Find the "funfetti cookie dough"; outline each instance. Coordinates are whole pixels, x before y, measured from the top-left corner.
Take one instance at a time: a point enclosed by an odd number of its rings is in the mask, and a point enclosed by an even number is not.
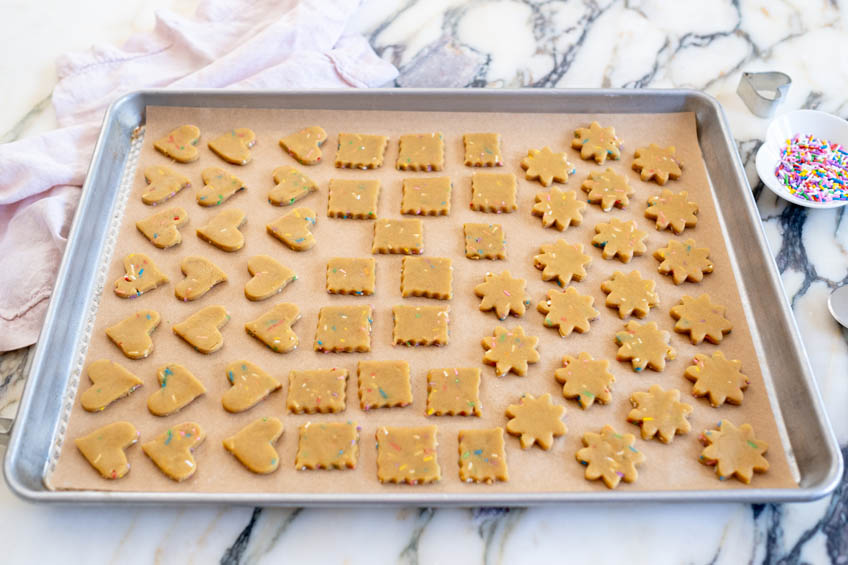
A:
[[[441,171],[444,167],[444,141],[441,132],[401,135],[399,142],[399,151],[396,166],[397,170],[422,171]]]
[[[612,217],[609,222],[596,225],[595,229],[596,233],[592,240],[593,245],[602,249],[602,255],[604,259],[612,259],[617,257],[621,262],[626,263],[630,261],[634,255],[642,255],[647,249],[644,240],[647,236],[647,232],[637,229],[635,221],[624,222]]]
[[[747,484],[751,482],[754,473],[765,473],[769,468],[769,464],[764,455],[768,448],[768,444],[756,438],[752,426],[746,423],[737,428],[731,421],[722,419],[717,429],[705,430],[700,439],[706,447],[701,453],[699,460],[703,464],[716,467],[716,474],[720,480],[725,480],[734,476],[743,483]]]
[[[229,208],[221,211],[196,231],[198,238],[224,251],[231,252],[241,249],[245,242],[244,236],[239,228],[246,223],[246,215],[241,209]]]
[[[741,372],[742,363],[738,360],[728,360],[721,351],[715,351],[711,356],[696,354],[691,366],[686,369],[684,375],[688,380],[693,382],[692,394],[696,397],[708,397],[710,404],[714,407],[719,407],[725,403],[741,405],[744,397],[744,391],[749,385],[748,377]]]
[[[584,333],[589,331],[591,321],[597,319],[600,313],[593,308],[594,300],[592,296],[582,295],[572,286],[563,291],[550,289],[547,293],[546,299],[538,303],[537,310],[544,315],[543,326],[551,328],[557,328],[562,337],[566,337],[574,331]]]
[[[450,300],[453,295],[452,291],[453,269],[451,258],[435,257],[417,257],[409,256],[403,258],[401,273],[401,296],[405,298],[415,296],[444,300]]]
[[[476,260],[478,259],[501,260],[506,259],[506,241],[503,228],[500,224],[470,223],[465,223],[463,226],[465,242],[465,253],[467,258]]]
[[[454,368],[432,369],[427,373],[427,415],[476,416],[481,416],[481,405],[479,395],[481,372],[478,367],[470,368]]]
[[[438,455],[437,426],[409,427],[384,426],[378,427],[376,432],[377,450],[377,478],[382,483],[404,483],[409,485],[426,484],[438,481],[441,477]]]
[[[105,333],[109,338],[123,353],[127,357],[131,359],[144,359],[153,352],[153,342],[150,336],[158,326],[161,318],[158,312],[151,310],[139,310],[116,324],[106,328]]]
[[[281,264],[272,257],[265,255],[258,255],[250,258],[247,264],[248,272],[253,276],[245,285],[244,291],[246,298],[252,301],[261,301],[280,293],[287,285],[297,279],[296,274],[290,269]]]
[[[360,427],[353,421],[346,422],[309,422],[299,427],[299,435],[298,448],[295,461],[295,467],[299,470],[334,469],[340,470],[355,469],[358,461],[359,453],[359,435]]]
[[[562,421],[566,411],[564,407],[552,403],[550,394],[547,393],[537,398],[530,394],[523,394],[520,398],[518,404],[509,405],[506,410],[507,423],[506,430],[509,434],[519,437],[522,449],[527,449],[537,444],[542,450],[548,450],[552,447],[554,438],[565,434],[567,430]]]
[[[536,180],[545,187],[550,186],[553,182],[564,183],[567,181],[569,175],[574,173],[574,169],[573,164],[569,163],[564,153],[554,153],[548,146],[540,150],[536,149],[530,149],[527,156],[521,161],[520,165],[525,171],[525,178],[528,180]]]
[[[511,173],[494,173],[474,172],[472,176],[472,191],[470,207],[474,211],[493,213],[508,213],[517,210],[517,187],[515,175]]]
[[[199,153],[197,147],[200,137],[200,130],[196,126],[187,124],[179,127],[171,131],[165,136],[154,141],[154,148],[175,161],[181,163],[185,163],[192,162],[198,159]]]
[[[137,229],[155,246],[161,249],[172,247],[181,243],[182,237],[179,228],[185,226],[189,220],[185,210],[177,207],[164,210],[136,222]]]
[[[148,411],[157,416],[166,416],[176,413],[206,392],[205,386],[185,367],[176,363],[172,363],[158,368],[157,377],[160,388],[149,397],[147,403]]]
[[[523,316],[530,301],[529,295],[525,292],[526,284],[525,279],[513,278],[509,271],[504,271],[499,274],[487,273],[484,281],[474,287],[474,293],[482,299],[478,309],[482,311],[494,311],[500,320],[504,320],[510,315],[518,317]]]
[[[169,281],[168,277],[161,272],[147,255],[140,253],[130,253],[123,258],[124,275],[114,281],[114,293],[121,298],[134,298],[140,296],[144,293],[153,290]]]
[[[589,353],[581,352],[576,358],[570,355],[565,355],[562,360],[563,368],[555,370],[555,378],[557,382],[563,385],[562,393],[566,399],[577,399],[582,409],[586,410],[592,406],[596,401],[600,404],[608,404],[611,400],[611,385],[615,380],[614,376],[609,372],[609,361],[601,359],[595,360]]]
[[[616,488],[622,480],[628,483],[634,482],[638,478],[637,466],[646,460],[646,456],[634,446],[635,438],[632,434],[618,434],[612,426],[606,425],[601,429],[600,433],[588,432],[583,435],[582,442],[585,446],[576,453],[576,457],[579,462],[586,466],[585,473],[586,480],[593,480],[602,479],[605,485],[610,489]]]
[[[319,126],[309,126],[293,133],[279,140],[280,146],[295,159],[300,163],[304,165],[315,165],[321,162],[322,156],[322,152],[321,148],[327,139],[327,135],[324,129]]]
[[[330,179],[327,214],[328,218],[359,219],[372,219],[376,218],[381,183],[377,180],[351,179]]]
[[[629,321],[623,329],[615,334],[615,342],[620,346],[617,353],[617,360],[622,361],[631,361],[633,370],[639,372],[648,367],[656,371],[662,371],[665,367],[665,360],[672,360],[676,358],[676,351],[669,345],[670,333],[664,330],[659,330],[655,321],[644,324],[634,321]]]
[[[393,318],[393,332],[392,337],[394,345],[419,346],[442,346],[448,344],[449,336],[449,306],[425,306],[397,305],[392,308]]]
[[[326,275],[326,289],[329,294],[337,294],[359,296],[369,296],[374,294],[376,283],[376,262],[374,258],[359,258],[337,257],[329,260],[327,264]]]
[[[205,440],[205,433],[201,426],[194,422],[185,422],[180,424],[170,427],[150,441],[142,444],[142,450],[168,478],[180,482],[189,478],[197,471],[197,466],[193,451]]]
[[[675,434],[685,434],[692,430],[688,418],[693,409],[691,405],[680,402],[680,393],[677,389],[666,390],[655,384],[647,391],[637,391],[632,394],[630,400],[634,408],[628,414],[627,421],[641,426],[641,437],[646,440],[656,437],[663,443],[672,443]]]
[[[223,440],[223,447],[235,456],[238,461],[250,471],[257,474],[268,474],[274,472],[279,466],[279,455],[274,446],[282,436],[284,427],[281,421],[274,417],[264,417],[250,423],[235,434]]]
[[[729,320],[725,318],[726,311],[725,307],[712,302],[708,294],[704,294],[694,298],[687,295],[682,297],[679,303],[670,310],[671,317],[677,320],[674,328],[677,333],[689,334],[691,342],[696,345],[702,343],[704,339],[715,344],[721,343],[724,335],[730,332],[733,327]]]
[[[145,180],[148,185],[142,195],[142,200],[145,204],[153,206],[160,204],[173,197],[185,188],[190,187],[190,180],[186,177],[173,171],[170,168],[162,166],[149,166],[144,171],[144,176]]]
[[[175,295],[177,299],[184,301],[193,301],[202,297],[218,284],[228,281],[224,272],[208,259],[198,256],[189,256],[181,261],[181,271],[186,277],[175,285]]]
[[[385,151],[388,141],[387,137],[380,135],[373,135],[354,133],[339,133],[337,151],[334,165],[338,168],[372,169],[382,167]]]
[[[250,128],[235,128],[217,137],[208,143],[209,150],[211,150],[226,162],[239,165],[247,165],[252,159],[250,149],[255,145],[256,139],[255,133]]]
[[[289,411],[296,414],[335,413],[344,412],[346,405],[346,385],[348,377],[348,369],[329,368],[327,369],[303,370],[292,370],[289,375],[289,382],[286,406]]]
[[[546,228],[553,227],[561,232],[572,225],[577,226],[582,223],[582,214],[587,205],[583,202],[576,199],[576,193],[572,191],[563,191],[553,188],[548,191],[538,192],[535,198],[535,203],[532,209],[532,214],[541,218],[542,226]]]
[[[614,127],[603,127],[597,122],[592,122],[588,128],[581,127],[574,130],[574,138],[572,141],[572,148],[580,150],[581,159],[594,159],[597,164],[603,164],[607,158],[615,160],[620,159],[620,148],[623,142],[616,136]]]
[[[100,474],[105,479],[119,479],[125,476],[130,470],[130,465],[125,454],[125,450],[138,441],[139,434],[131,423],[124,421],[117,421],[94,430],[86,436],[76,438],[74,442],[77,448],[85,458]]]
[[[465,157],[464,162],[466,166],[479,167],[485,167],[504,166],[503,157],[501,151],[501,138],[500,134],[494,133],[468,133],[463,135],[463,141],[465,153]]]
[[[582,190],[587,193],[588,202],[592,204],[598,204],[604,212],[608,212],[614,207],[625,209],[629,204],[629,197],[633,195],[634,191],[625,176],[617,174],[611,168],[607,168],[604,172],[594,171],[590,173],[588,178],[581,185]]]
[[[460,430],[458,434],[459,476],[461,481],[490,484],[496,481],[509,481],[507,469],[503,428],[497,427],[489,429]]]
[[[300,311],[297,305],[289,302],[276,305],[259,317],[246,323],[245,328],[247,333],[261,342],[276,353],[286,353],[295,349],[300,341],[291,326],[300,319]]]
[[[540,249],[541,253],[534,257],[534,266],[541,271],[542,280],[555,282],[562,287],[566,286],[572,281],[582,281],[588,275],[584,267],[591,262],[591,258],[583,252],[583,244],[572,244],[561,239],[552,244],[542,245]]]
[[[365,360],[358,362],[357,368],[358,380],[358,393],[362,410],[366,411],[377,408],[405,407],[411,404],[413,400],[411,387],[409,362],[401,360]]]
[[[282,217],[266,225],[267,232],[295,251],[305,251],[312,248],[317,243],[312,232],[312,228],[317,222],[317,217],[313,209],[303,207],[293,209]]]
[[[704,274],[712,273],[714,266],[709,257],[709,249],[698,247],[693,239],[688,239],[682,242],[674,240],[668,241],[667,246],[654,252],[654,257],[660,262],[658,272],[665,275],[670,275],[677,286],[687,281],[696,282],[703,280]]]
[[[207,207],[220,205],[230,199],[232,196],[246,188],[242,180],[223,169],[218,167],[211,167],[203,170],[201,174],[204,185],[196,191],[196,201],[201,206]]]
[[[143,381],[121,365],[110,360],[103,359],[92,362],[88,365],[86,372],[92,385],[80,395],[80,403],[86,411],[93,412],[102,411],[114,402],[129,395],[142,386]]]
[[[183,321],[172,325],[173,332],[184,340],[198,352],[206,354],[213,353],[223,346],[223,336],[219,330],[229,321],[230,317],[226,309],[221,306],[207,306],[193,314]]]
[[[310,178],[293,167],[287,166],[284,166],[275,168],[272,174],[275,185],[268,193],[268,202],[277,206],[287,206],[293,204],[299,200],[318,190],[317,184]]]
[[[402,190],[401,215],[443,216],[450,215],[452,186],[450,178],[446,177],[416,177],[403,179]]]
[[[619,317],[623,319],[631,315],[641,318],[645,317],[651,308],[659,304],[659,296],[655,291],[656,285],[655,281],[642,278],[639,271],[633,270],[629,274],[625,274],[620,271],[615,271],[610,279],[605,280],[601,285],[601,290],[608,294],[605,305],[611,308],[617,308]]]
[[[646,181],[654,180],[658,185],[663,185],[670,179],[674,180],[681,177],[683,165],[675,156],[676,150],[674,146],[670,146],[663,148],[654,144],[648,146],[636,149],[632,166],[633,170],[640,172],[641,180]]]
[[[655,220],[657,230],[671,229],[676,235],[683,232],[685,228],[694,228],[697,222],[697,214],[699,210],[697,203],[690,201],[687,192],[674,193],[670,190],[664,189],[661,193],[648,199],[648,207],[644,213],[647,218]]]
[[[526,335],[522,326],[517,326],[513,329],[508,329],[498,325],[494,330],[492,336],[487,336],[482,339],[482,346],[486,350],[483,359],[483,363],[494,366],[496,375],[501,377],[511,372],[519,376],[525,376],[528,370],[528,364],[536,363],[541,359],[537,350],[538,337]]]
[[[237,360],[227,365],[225,370],[227,379],[232,387],[224,393],[221,399],[223,408],[229,413],[240,413],[252,408],[261,402],[272,393],[282,388],[281,383],[253,363],[243,360]]]

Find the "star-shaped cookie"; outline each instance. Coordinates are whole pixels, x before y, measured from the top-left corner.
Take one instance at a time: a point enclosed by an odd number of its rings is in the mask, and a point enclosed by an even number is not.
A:
[[[628,275],[616,270],[610,279],[604,281],[601,285],[602,291],[608,294],[606,301],[606,306],[618,309],[619,317],[623,319],[633,314],[640,318],[645,317],[651,308],[659,303],[659,297],[655,291],[656,283],[648,279],[643,279],[638,271],[633,270]]]
[[[510,372],[523,377],[528,371],[528,364],[539,362],[540,356],[536,349],[538,338],[526,335],[522,327],[518,325],[513,331],[501,326],[494,328],[493,336],[483,337],[482,346],[486,351],[483,357],[483,363],[493,365],[498,376],[504,376]]]
[[[526,172],[526,180],[538,180],[539,183],[546,187],[552,184],[552,182],[564,183],[567,181],[569,174],[573,174],[574,168],[572,164],[568,162],[565,153],[553,153],[548,146],[540,150],[536,149],[530,149],[527,156],[521,161],[520,165]]]
[[[764,456],[768,448],[768,444],[756,438],[752,426],[747,423],[737,427],[728,420],[721,420],[718,429],[706,430],[701,437],[701,441],[706,445],[700,456],[699,460],[703,464],[716,467],[716,472],[720,480],[724,480],[734,476],[743,483],[747,484],[751,482],[754,472],[766,472],[770,466]]]
[[[676,151],[674,145],[663,148],[651,143],[649,146],[636,149],[632,169],[640,173],[641,180],[646,182],[652,180],[663,186],[669,179],[675,180],[681,177],[683,164],[675,156]]]
[[[593,245],[602,249],[602,255],[604,259],[611,259],[617,257],[621,262],[628,263],[634,255],[642,255],[647,249],[644,243],[647,232],[637,229],[635,221],[622,221],[612,217],[609,223],[602,223],[595,226],[596,235],[592,239]]]
[[[690,201],[686,191],[675,194],[671,190],[664,189],[660,195],[656,195],[647,200],[648,206],[645,212],[645,217],[656,220],[656,229],[661,230],[670,228],[676,235],[683,232],[685,228],[694,228],[697,222],[697,214],[699,210],[697,203]]]
[[[623,329],[615,334],[615,341],[620,346],[617,353],[617,360],[622,361],[630,360],[634,371],[640,372],[648,367],[656,371],[663,371],[666,359],[673,360],[676,356],[676,352],[669,344],[670,335],[667,331],[659,330],[655,321],[644,324],[634,321],[629,321]]]
[[[562,360],[563,368],[555,370],[555,378],[557,382],[563,385],[563,396],[568,399],[577,399],[582,409],[588,409],[596,401],[600,404],[608,404],[611,400],[610,384],[616,380],[608,370],[610,361],[604,360],[595,360],[589,353],[581,352],[577,358],[566,354]]]
[[[538,304],[537,308],[539,312],[545,314],[543,324],[547,327],[552,328],[556,327],[563,338],[575,331],[584,333],[589,331],[590,321],[598,318],[599,312],[593,308],[594,297],[586,295],[581,295],[574,287],[569,287],[565,291],[549,290],[546,299]]]
[[[582,439],[584,447],[575,453],[577,460],[586,466],[584,477],[588,480],[602,479],[606,486],[611,489],[616,488],[622,479],[630,484],[638,478],[637,465],[645,462],[645,456],[634,447],[635,437],[631,434],[618,434],[611,426],[607,425],[599,433],[589,432],[585,433]]]
[[[525,291],[526,283],[525,279],[513,278],[508,270],[499,274],[487,273],[485,277],[485,281],[474,288],[475,295],[482,298],[479,308],[483,312],[494,310],[499,320],[504,320],[511,314],[517,317],[523,316],[530,301],[529,297]]]
[[[610,167],[602,172],[591,172],[589,176],[581,185],[582,190],[587,193],[589,203],[598,204],[604,212],[609,212],[614,206],[623,209],[629,205],[629,197],[635,193],[625,176],[617,174]]]
[[[666,247],[657,250],[654,254],[655,259],[661,262],[658,268],[659,273],[672,276],[674,283],[678,285],[686,281],[699,282],[703,279],[704,274],[713,272],[714,265],[709,259],[709,249],[696,247],[696,243],[692,238],[682,242],[673,240],[669,241]]]
[[[544,228],[553,227],[561,232],[571,225],[578,226],[582,221],[582,212],[586,207],[587,203],[577,200],[575,191],[562,191],[553,187],[550,191],[537,193],[532,211],[532,215],[540,217]]]
[[[509,434],[519,437],[522,449],[526,449],[536,445],[545,450],[550,450],[554,438],[565,434],[567,430],[562,421],[566,411],[564,407],[552,403],[550,394],[547,393],[537,398],[530,394],[522,394],[518,404],[509,405],[506,410],[506,415],[509,419],[505,429]]]
[[[541,254],[534,256],[534,264],[537,269],[542,270],[542,279],[546,281],[554,280],[561,286],[567,286],[572,280],[579,281],[586,277],[586,271],[584,266],[591,262],[591,258],[583,252],[583,244],[571,244],[561,239],[552,244],[541,245]]]
[[[574,132],[574,138],[572,141],[572,148],[580,150],[582,160],[593,158],[599,164],[603,164],[607,158],[618,160],[620,157],[620,148],[622,144],[621,140],[615,135],[615,131],[613,127],[602,127],[596,122],[592,122],[588,128],[577,128]]]
[[[679,304],[670,309],[670,316],[677,321],[674,328],[677,333],[689,333],[691,342],[696,345],[702,343],[705,338],[710,342],[716,344],[721,342],[724,335],[732,330],[732,324],[725,317],[726,308],[711,302],[709,295],[703,294],[696,298],[687,295],[682,297]]]
[[[738,405],[742,403],[745,390],[749,383],[747,376],[741,372],[741,361],[727,359],[721,351],[715,351],[711,357],[701,354],[696,354],[693,360],[693,365],[687,368],[684,375],[688,380],[693,382],[692,394],[696,397],[709,397],[710,404],[715,407],[720,406],[726,402],[731,404]]]
[[[680,402],[680,393],[677,389],[663,390],[660,386],[655,384],[650,387],[649,391],[637,391],[632,394],[630,400],[634,407],[627,416],[627,421],[641,426],[642,439],[647,440],[656,436],[662,443],[672,443],[675,434],[684,434],[692,430],[688,418],[693,409],[691,405]]]

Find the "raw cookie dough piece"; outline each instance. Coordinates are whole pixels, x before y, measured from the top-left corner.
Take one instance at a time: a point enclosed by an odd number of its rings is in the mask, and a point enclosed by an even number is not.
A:
[[[647,218],[656,220],[656,230],[663,230],[669,228],[676,234],[682,233],[685,228],[694,228],[697,222],[697,214],[699,210],[697,203],[688,200],[688,193],[684,191],[675,195],[672,191],[664,189],[660,195],[654,196],[647,200],[648,206],[644,214]]]
[[[595,226],[596,235],[592,239],[593,245],[602,249],[602,255],[604,259],[611,259],[617,257],[621,262],[626,263],[630,261],[634,255],[642,255],[647,249],[644,243],[647,232],[637,229],[635,221],[624,222],[612,217],[608,223],[602,223]]]
[[[200,135],[200,131],[195,125],[183,125],[168,133],[166,136],[154,141],[154,148],[169,157],[180,163],[186,163],[196,161],[199,156],[199,152],[196,146],[199,141]]]
[[[189,478],[196,472],[196,462],[192,452],[205,440],[205,433],[199,424],[192,422],[185,422],[167,429],[153,440],[142,444],[142,450],[166,476],[175,481],[180,482]]]
[[[293,167],[287,166],[282,166],[275,169],[272,174],[275,185],[268,194],[268,202],[277,206],[288,206],[318,190],[317,184],[311,179]]]
[[[513,278],[508,270],[499,274],[487,273],[483,283],[477,285],[474,289],[476,295],[482,299],[478,309],[484,312],[494,310],[498,318],[503,321],[511,314],[517,317],[523,316],[530,301],[529,295],[525,292],[526,284],[525,279]]]
[[[627,417],[628,422],[641,426],[641,434],[643,439],[648,440],[656,436],[661,442],[669,444],[673,441],[675,434],[685,434],[692,430],[688,418],[693,409],[691,405],[680,402],[680,393],[677,389],[663,390],[661,386],[654,384],[647,392],[641,391],[634,392],[631,396],[630,401],[634,408],[629,413]]]
[[[552,403],[550,394],[546,393],[537,398],[528,393],[521,396],[518,404],[509,405],[506,410],[507,423],[506,430],[509,434],[519,437],[522,449],[530,448],[535,444],[544,450],[549,450],[552,446],[554,437],[562,436],[568,431],[562,421],[566,411],[564,407]]]
[[[181,234],[178,228],[182,227],[188,223],[188,217],[184,209],[180,208],[172,208],[155,213],[145,219],[136,222],[136,228],[155,246],[161,249],[172,247],[182,242]]]
[[[166,416],[176,413],[207,391],[204,385],[184,366],[177,364],[169,364],[159,368],[156,373],[160,388],[149,397],[147,403],[148,411],[157,416]]]
[[[186,277],[175,286],[175,296],[181,301],[192,301],[201,298],[216,285],[227,280],[226,274],[209,260],[199,256],[190,256],[183,259],[181,263],[181,271]]]
[[[345,392],[348,375],[348,369],[330,369],[304,370],[292,370],[289,375],[289,388],[287,400],[287,409],[292,413],[298,414],[307,413],[336,413],[345,411]]]
[[[474,172],[472,176],[472,194],[470,204],[472,210],[491,213],[508,213],[517,210],[516,189],[516,179],[513,173],[492,173]]]
[[[267,232],[295,251],[305,251],[313,247],[316,242],[311,230],[317,221],[316,213],[311,208],[301,207],[292,210],[283,216],[266,225]]]
[[[701,354],[696,354],[693,360],[693,365],[687,368],[684,375],[688,380],[693,382],[692,394],[696,397],[709,397],[710,404],[714,407],[722,406],[725,402],[739,406],[743,402],[744,392],[749,383],[748,377],[741,372],[741,361],[727,359],[721,351],[715,351],[711,357]]]
[[[422,171],[441,171],[444,167],[444,146],[443,135],[439,132],[433,133],[405,135],[400,136],[399,145],[399,152],[396,164],[397,170]]]
[[[403,298],[417,296],[445,300],[450,300],[452,296],[452,282],[453,270],[451,258],[431,257],[404,257],[402,261],[401,284],[401,293]]]
[[[360,427],[354,422],[349,421],[345,423],[339,422],[318,423],[310,421],[299,427],[299,441],[295,464],[296,469],[302,470],[329,469],[356,469],[359,452],[359,433]]]
[[[498,427],[490,429],[460,430],[458,434],[459,468],[460,481],[491,484],[496,481],[508,481],[508,474],[506,462],[503,428]]]
[[[208,306],[191,315],[185,320],[172,326],[173,332],[184,340],[198,352],[208,354],[216,351],[223,346],[223,336],[219,330],[229,321],[230,317],[226,309],[222,306]]]
[[[199,205],[207,207],[219,205],[228,200],[236,193],[247,188],[243,181],[237,177],[218,167],[211,167],[203,170],[201,174],[204,185],[197,190],[196,195],[196,200]]]
[[[106,328],[105,332],[114,344],[119,347],[125,356],[131,359],[144,359],[153,351],[153,342],[150,336],[159,325],[160,319],[158,312],[151,310],[140,310],[112,326]]]
[[[380,190],[380,180],[373,180],[329,179],[329,190],[327,216],[331,218],[356,219],[376,219],[378,201]]]
[[[653,179],[658,185],[663,185],[670,179],[675,180],[681,177],[683,164],[675,156],[675,146],[670,146],[663,148],[651,143],[648,147],[637,148],[634,155],[634,160],[632,164],[632,169],[640,173],[641,180],[646,182]]]
[[[92,385],[81,394],[80,403],[85,410],[91,412],[101,411],[117,400],[127,396],[143,385],[143,381],[119,364],[102,358],[89,364],[86,371]]]
[[[574,166],[567,160],[565,153],[553,153],[547,145],[542,150],[534,149],[530,149],[527,156],[520,162],[521,167],[526,171],[525,178],[528,180],[537,180],[541,185],[546,187],[550,185],[554,182],[563,183],[567,182],[568,176],[575,172]]]
[[[726,480],[734,476],[743,483],[750,484],[754,472],[762,473],[768,471],[769,465],[764,456],[768,448],[768,444],[756,438],[752,426],[746,423],[737,428],[732,422],[722,419],[718,429],[706,430],[701,436],[701,441],[706,446],[699,458],[702,464],[710,466],[716,466],[716,473],[720,480]]]
[[[464,162],[466,166],[483,167],[503,166],[504,163],[501,151],[501,139],[500,134],[494,133],[471,133],[463,135],[463,140],[465,155]]]
[[[325,142],[327,138],[327,134],[323,128],[319,126],[309,126],[287,136],[279,140],[280,146],[296,160],[303,165],[313,165],[317,164],[321,161],[322,155],[321,147]]]
[[[299,308],[293,303],[282,303],[275,306],[260,317],[245,324],[245,330],[251,336],[259,340],[276,353],[287,353],[295,349],[299,342],[297,335],[290,327],[301,318]]]
[[[176,173],[164,166],[152,166],[145,169],[144,176],[147,186],[141,197],[144,204],[151,205],[158,205],[173,197],[183,189],[190,186],[190,180],[186,177]]]
[[[696,298],[687,295],[682,297],[679,304],[670,309],[670,315],[677,321],[674,328],[677,333],[689,333],[691,342],[696,345],[701,343],[705,339],[714,344],[720,343],[724,335],[732,330],[732,324],[725,317],[726,307],[712,303],[708,294],[703,294]]]
[[[380,426],[376,430],[377,453],[377,476],[380,483],[405,483],[411,485],[434,483],[440,479],[440,468],[437,457],[437,426],[407,427],[394,427]]]
[[[428,416],[433,415],[439,416],[444,415],[481,416],[479,393],[481,370],[476,368],[457,368],[433,369],[428,372],[427,379],[427,407],[426,412]]]
[[[208,144],[209,149],[211,150],[225,161],[233,164],[242,165],[248,164],[252,158],[250,150],[255,144],[256,140],[256,135],[250,128],[237,128],[229,131],[212,140]]]
[[[234,435],[223,440],[223,447],[235,456],[237,460],[253,473],[262,474],[268,474],[274,472],[279,467],[279,455],[274,446],[282,435],[284,428],[282,422],[274,417],[265,417],[254,421],[240,430]]]
[[[420,345],[427,346],[434,345],[438,346],[447,345],[449,338],[449,306],[417,306],[399,305],[393,307],[393,345],[415,346]]]
[[[497,326],[493,332],[493,336],[487,336],[482,339],[482,346],[486,351],[483,357],[483,363],[493,365],[497,376],[501,377],[511,372],[519,376],[527,375],[528,364],[539,362],[540,356],[536,349],[538,341],[537,337],[527,336],[521,326],[517,326],[513,331],[501,326]]]
[[[139,434],[131,423],[124,421],[118,421],[99,428],[86,435],[75,439],[75,445],[88,462],[106,479],[119,479],[125,476],[130,470],[130,465],[126,457],[125,450],[138,441]]]
[[[404,407],[410,405],[413,400],[410,381],[409,366],[408,361],[371,361],[360,361],[357,368],[358,378],[358,393],[362,410],[367,411],[373,408]]]
[[[363,296],[374,295],[376,279],[376,262],[374,258],[332,258],[327,262],[326,277],[326,289],[329,294],[337,294]]]
[[[566,337],[574,331],[584,333],[589,331],[591,321],[599,318],[599,312],[593,308],[594,297],[586,295],[582,295],[571,286],[564,291],[551,289],[547,293],[547,298],[538,304],[537,309],[540,313],[545,314],[543,325],[550,328],[557,327],[561,336]]]
[[[645,455],[633,447],[636,437],[632,434],[618,434],[611,426],[607,425],[601,429],[600,433],[588,432],[583,435],[582,442],[585,447],[577,451],[576,457],[579,462],[586,466],[585,475],[586,480],[593,480],[602,479],[606,486],[611,489],[616,488],[622,479],[628,483],[634,482],[638,476],[636,466],[646,461]]]
[[[581,185],[582,190],[587,193],[588,203],[597,204],[606,212],[610,211],[614,206],[624,210],[629,204],[629,197],[635,193],[625,176],[616,174],[611,168],[607,168],[604,172],[592,171],[589,176]]]
[[[658,272],[665,275],[671,275],[675,284],[679,285],[686,281],[699,282],[703,279],[704,274],[713,272],[714,265],[709,259],[709,249],[696,247],[696,243],[692,238],[682,242],[673,240],[669,241],[666,247],[656,250],[654,254],[655,259],[661,262],[658,268]]]
[[[325,306],[320,309],[314,345],[314,350],[324,352],[369,352],[371,347],[372,310],[370,306]]]
[[[676,359],[676,351],[669,345],[670,333],[664,330],[659,330],[655,321],[644,324],[634,321],[630,321],[625,325],[624,330],[615,333],[615,341],[620,346],[617,353],[617,360],[622,361],[630,360],[634,371],[639,372],[648,367],[658,372],[664,370],[666,359],[671,360]]]
[[[248,259],[248,270],[252,277],[245,285],[244,291],[246,298],[252,301],[259,301],[264,300],[279,293],[291,282],[297,279],[296,274],[290,269],[284,266],[268,255],[257,255]]]
[[[336,168],[345,168],[372,169],[382,167],[384,154],[389,139],[385,136],[347,133],[339,133],[335,164]]]
[[[591,258],[583,253],[583,244],[571,244],[561,239],[552,244],[541,245],[541,254],[534,256],[534,265],[537,269],[542,270],[542,279],[546,281],[554,280],[561,287],[567,286],[572,280],[581,281],[587,274],[584,266],[591,262]]]
[[[576,200],[576,191],[562,191],[554,187],[550,191],[543,191],[536,194],[535,203],[532,209],[532,214],[541,218],[542,226],[546,228],[553,227],[562,232],[571,225],[578,226],[582,221],[582,211],[587,207],[586,203]]]
[[[607,158],[615,160],[620,159],[620,149],[622,142],[615,134],[614,127],[601,127],[599,123],[593,121],[588,128],[577,128],[574,132],[574,138],[572,141],[572,148],[580,150],[581,158],[586,159],[594,158],[597,164],[603,164]]]
[[[465,223],[463,227],[465,239],[465,254],[468,259],[479,259],[502,260],[506,258],[506,242],[503,229],[500,224]]]
[[[620,271],[615,271],[610,279],[604,281],[601,285],[601,290],[608,294],[606,301],[606,306],[618,309],[619,317],[623,319],[633,314],[640,318],[646,317],[650,308],[659,304],[659,297],[655,291],[656,284],[653,280],[643,279],[638,271],[635,270],[626,275]]]
[[[159,286],[166,283],[169,279],[158,269],[151,259],[144,254],[138,253],[130,253],[123,258],[123,266],[126,274],[115,280],[114,291],[116,295],[122,298],[134,298]]]
[[[582,409],[588,409],[596,401],[600,404],[608,404],[611,400],[610,384],[616,380],[608,370],[610,361],[600,359],[596,361],[589,353],[581,352],[576,358],[566,354],[562,360],[563,368],[555,370],[555,378],[558,383],[563,384],[562,394],[566,399],[577,399]]]
[[[227,379],[232,386],[222,395],[222,404],[224,409],[231,413],[239,413],[247,410],[255,406],[277,390],[281,389],[282,384],[256,365],[247,361],[240,360],[230,363],[226,368]]]
[[[378,219],[374,226],[374,235],[372,247],[372,254],[401,254],[410,255],[423,253],[423,222],[419,219]]]
[[[402,191],[401,214],[414,215],[436,216],[449,215],[452,188],[452,184],[449,177],[421,178],[403,178]]]
[[[244,237],[239,228],[246,223],[246,214],[241,210],[233,208],[229,208],[221,211],[202,227],[198,228],[196,232],[198,237],[203,240],[224,251],[231,252],[241,249],[244,245]]]

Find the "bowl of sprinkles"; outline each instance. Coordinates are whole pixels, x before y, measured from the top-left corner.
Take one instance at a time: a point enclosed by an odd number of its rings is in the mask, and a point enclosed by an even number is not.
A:
[[[777,195],[792,203],[811,208],[833,208],[848,205],[848,122],[836,116],[816,110],[799,110],[784,114],[774,119],[768,128],[764,142],[757,154],[756,165],[759,176],[767,187]]]

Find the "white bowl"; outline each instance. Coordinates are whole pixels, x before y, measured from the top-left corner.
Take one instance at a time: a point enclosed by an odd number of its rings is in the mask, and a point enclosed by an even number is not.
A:
[[[806,135],[811,134],[815,137],[840,144],[844,147],[848,147],[848,122],[836,116],[821,111],[811,110],[795,110],[777,117],[768,126],[764,142],[756,155],[756,167],[760,178],[772,192],[791,203],[810,208],[836,208],[846,205],[848,201],[815,202],[796,197],[781,184],[775,173],[780,157],[780,151],[786,141],[797,134]]]

